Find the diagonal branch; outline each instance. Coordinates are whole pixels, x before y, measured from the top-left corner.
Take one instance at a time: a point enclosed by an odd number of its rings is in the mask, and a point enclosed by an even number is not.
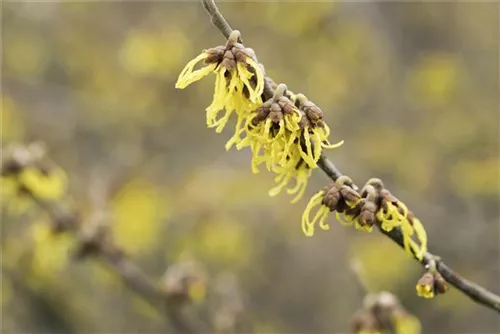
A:
[[[228,23],[224,17],[220,12],[214,1],[207,1],[203,0],[202,3],[204,7],[207,11],[209,14],[211,19],[211,23],[221,31],[225,38],[229,38],[230,35],[233,30]]]
[[[437,256],[427,251],[420,263],[425,266],[432,261],[436,262],[437,269],[446,281],[476,302],[500,313],[500,296],[499,296],[479,285],[464,278],[454,271]],[[207,10],[212,22],[227,39],[232,30],[227,22],[216,6],[214,0],[202,0],[203,6]],[[319,166],[326,175],[334,181],[338,178],[343,175],[336,167],[326,156],[322,154],[318,162]],[[400,229],[396,228],[389,232],[378,229],[401,247],[404,248],[403,235]],[[263,96],[265,100],[272,98],[274,92],[272,79],[266,77]],[[353,190],[357,190],[357,186],[353,186]]]

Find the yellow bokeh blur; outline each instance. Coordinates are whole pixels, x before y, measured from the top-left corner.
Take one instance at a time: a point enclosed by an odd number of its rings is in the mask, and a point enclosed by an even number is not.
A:
[[[162,193],[151,183],[143,179],[133,179],[125,185],[112,201],[113,226],[112,224],[113,235],[118,245],[122,246],[128,251],[133,254],[146,253],[158,245],[162,238],[161,234],[164,233],[164,224],[170,212],[170,204],[166,193]]]

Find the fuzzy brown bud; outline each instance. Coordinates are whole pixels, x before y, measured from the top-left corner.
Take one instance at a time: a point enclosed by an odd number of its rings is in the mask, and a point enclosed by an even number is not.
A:
[[[207,57],[205,59],[205,63],[208,64],[217,63],[221,62],[224,56],[225,47],[223,46],[217,46],[217,47],[206,50]]]
[[[345,201],[346,203],[350,203],[354,204],[358,202],[360,199],[360,195],[350,187],[345,185],[343,185],[340,189],[340,193],[342,197]]]
[[[272,110],[271,111],[268,116],[274,124],[278,124],[283,118],[283,113],[280,112],[282,111],[277,112]]]
[[[341,199],[341,195],[338,188],[336,187],[332,187],[325,195],[323,199],[322,204],[330,208],[330,211],[334,211],[337,207],[338,204]]]
[[[377,208],[375,204],[371,201],[365,201],[360,214],[358,220],[361,225],[366,225],[371,226],[374,224],[375,220],[375,215]]]
[[[439,272],[436,272],[434,275],[435,282],[434,283],[435,289],[437,293],[442,294],[446,293],[447,289],[448,291],[448,287],[447,283]]]

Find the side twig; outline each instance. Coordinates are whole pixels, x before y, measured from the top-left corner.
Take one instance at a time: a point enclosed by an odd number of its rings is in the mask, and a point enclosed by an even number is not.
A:
[[[77,256],[82,257],[91,255],[108,265],[113,272],[122,279],[126,285],[167,318],[170,324],[177,333],[187,334],[206,331],[199,328],[201,323],[187,318],[183,311],[183,306],[148,275],[137,265],[125,255],[125,251],[114,245],[110,239],[100,234],[96,234],[91,238],[85,238],[82,229],[83,225],[79,214],[68,206],[66,197],[60,200],[50,200],[41,198],[26,188],[22,188],[23,194],[30,196],[40,209],[47,213],[51,220],[52,228],[55,233],[66,232],[76,236],[80,247]],[[1,163],[1,175],[7,177],[16,177],[26,168],[33,168],[44,156],[33,156],[28,148],[18,147]]]
[[[427,251],[420,263],[425,267],[430,260],[436,261],[436,268],[446,281],[476,302],[500,313],[500,296],[499,296],[479,285],[464,278],[454,271],[442,261],[440,257]],[[202,0],[203,5],[210,16],[212,24],[220,30],[224,37],[228,38],[232,30],[227,22],[216,6],[214,0]],[[322,171],[331,179],[335,181],[343,175],[335,165],[325,155],[321,155],[318,164]],[[398,227],[389,232],[378,229],[401,247],[404,248],[403,235]],[[263,96],[265,100],[272,98],[274,92],[272,79],[266,77]],[[353,185],[352,189],[357,190],[357,186]]]

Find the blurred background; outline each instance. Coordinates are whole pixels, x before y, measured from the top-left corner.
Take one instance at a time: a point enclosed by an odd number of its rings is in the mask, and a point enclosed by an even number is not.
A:
[[[181,91],[173,87],[183,66],[204,49],[225,43],[198,2],[10,2],[2,4],[2,144],[40,140],[48,144],[50,157],[67,171],[74,205],[86,216],[98,208],[109,210],[114,240],[150,275],[159,280],[168,265],[184,259],[197,260],[207,273],[207,292],[233,294],[249,331],[260,333],[348,333],[350,318],[363,301],[348,264],[355,258],[362,263],[370,291],[388,290],[398,295],[407,309],[421,319],[424,333],[499,333],[499,315],[474,303],[454,290],[429,301],[415,295],[415,285],[423,269],[387,238],[376,232],[368,234],[340,226],[331,215],[331,230],[306,239],[300,230],[300,217],[310,197],[329,181],[319,170],[314,172],[303,200],[293,206],[285,193],[272,199],[266,195],[273,182],[270,173],[251,174],[249,152],[223,149],[232,127],[220,135],[205,127],[205,111],[213,96],[213,75]],[[222,2],[219,7],[232,26],[240,30],[246,45],[252,47],[274,81],[285,82],[294,93],[302,92],[322,108],[332,130],[331,141],[346,140],[343,146],[326,154],[359,185],[376,176],[421,218],[429,235],[429,248],[464,276],[500,293],[499,219],[500,164],[499,129],[499,4],[464,2],[361,3],[339,2]],[[71,260],[72,240],[68,235],[51,236],[45,215],[34,209],[19,215],[2,210],[2,333],[156,333],[165,331],[162,315],[154,312],[105,267],[91,259],[79,263]],[[216,318],[221,305],[212,297],[197,306],[207,319]]]

